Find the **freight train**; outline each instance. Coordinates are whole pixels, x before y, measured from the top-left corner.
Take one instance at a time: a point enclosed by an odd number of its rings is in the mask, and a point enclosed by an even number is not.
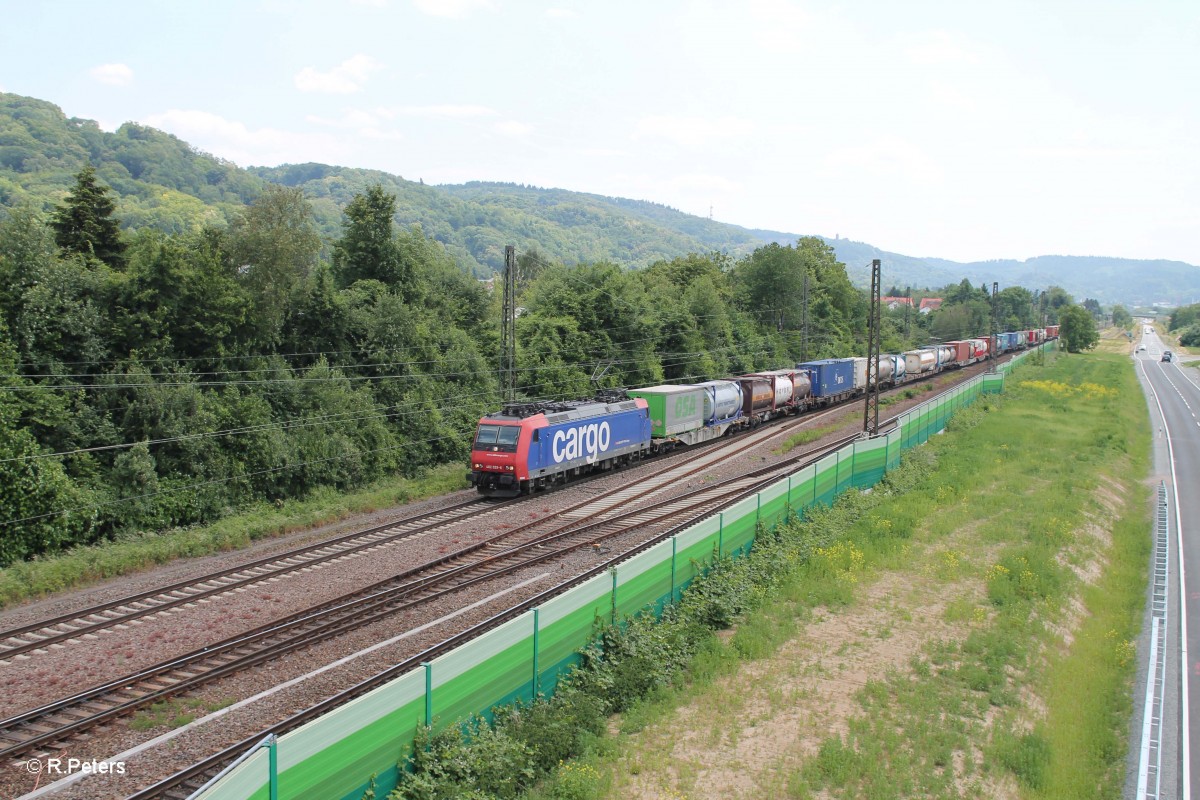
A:
[[[774,419],[840,403],[862,395],[868,388],[868,358],[860,357],[815,360],[796,364],[793,368],[770,370],[695,384],[664,385],[603,392],[593,399],[512,403],[480,419],[472,448],[468,481],[484,496],[513,497],[556,485],[588,473],[607,471],[673,448],[700,444]],[[990,355],[1025,349],[1058,337],[1058,325],[1045,328],[995,334],[993,338],[958,340],[879,357],[876,379],[881,388],[889,388],[982,361]]]

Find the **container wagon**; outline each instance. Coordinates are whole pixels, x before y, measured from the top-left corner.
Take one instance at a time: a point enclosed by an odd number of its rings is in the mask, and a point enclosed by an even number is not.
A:
[[[907,378],[912,379],[931,373],[936,370],[937,362],[937,355],[929,350],[918,350],[906,351],[903,355],[905,360]]]
[[[945,346],[952,348],[954,366],[960,367],[967,366],[975,361],[972,343],[968,340],[956,340],[945,342]]]
[[[814,404],[823,406],[835,403],[854,395],[854,359],[823,359],[797,364],[795,369],[805,371],[810,379]]]
[[[734,379],[741,385],[743,398],[742,415],[752,427],[770,418],[774,409],[775,397],[774,383],[770,378],[754,376],[744,376]]]
[[[655,452],[671,449],[676,444],[693,444],[704,440],[705,389],[698,385],[660,385],[629,390],[629,396],[646,403],[651,424],[651,435]]]
[[[810,406],[812,395],[811,381],[807,372],[795,369],[784,369],[764,371],[756,374],[767,376],[781,376],[792,383],[792,395],[787,407],[789,412],[799,413]]]
[[[769,412],[770,416],[780,416],[788,414],[794,407],[793,397],[794,393],[794,384],[790,374],[782,371],[765,371],[742,376],[746,378],[758,378],[768,381],[771,387],[772,395],[772,402]]]

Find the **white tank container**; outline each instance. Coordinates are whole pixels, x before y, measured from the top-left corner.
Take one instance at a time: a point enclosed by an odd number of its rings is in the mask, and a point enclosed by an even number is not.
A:
[[[916,375],[932,371],[937,367],[937,354],[932,350],[923,350],[906,351],[904,354],[906,365],[906,372],[910,375]]]
[[[895,364],[894,357],[890,355],[882,355],[878,357],[877,368],[877,380],[884,383],[889,382],[892,378],[895,371]]]
[[[742,389],[740,384],[734,381],[715,380],[697,384],[705,389],[703,404],[704,422],[709,425],[715,422],[735,418],[740,415],[743,403]]]

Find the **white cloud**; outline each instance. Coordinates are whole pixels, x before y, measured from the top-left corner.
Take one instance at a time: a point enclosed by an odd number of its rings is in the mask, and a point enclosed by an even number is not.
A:
[[[381,141],[403,141],[407,137],[400,131],[382,129],[374,127],[364,127],[358,131],[359,135],[366,139]]]
[[[930,98],[937,106],[957,112],[972,114],[980,111],[983,105],[975,94],[944,81],[935,81],[930,85],[929,94]]]
[[[386,141],[399,141],[405,138],[404,134],[400,131],[388,129],[381,123],[380,116],[390,119],[392,117],[375,112],[358,109],[347,109],[340,118],[325,118],[312,115],[306,116],[306,120],[316,125],[344,130],[351,131],[366,139]]]
[[[384,109],[379,109],[377,113],[387,118],[392,118],[396,116],[403,116],[433,118],[463,118],[470,117],[493,116],[499,113],[495,110],[489,107],[477,105],[460,105],[444,104],[446,105],[422,106],[408,106]]]
[[[525,137],[533,132],[533,127],[515,120],[507,120],[502,122],[496,123],[493,127],[496,132],[503,135],[515,138],[520,138]]]
[[[327,118],[310,115],[306,116],[307,121],[320,126],[347,129],[360,129],[366,127],[376,127],[379,123],[379,116],[370,112],[357,109],[350,109],[345,111],[341,118]]]
[[[718,141],[744,137],[752,133],[756,126],[749,120],[728,116],[711,118],[694,116],[690,117],[665,115],[645,117],[638,122],[632,138],[661,138],[692,149],[698,149]]]
[[[754,23],[755,38],[761,46],[769,50],[779,52],[792,52],[796,49],[798,41],[802,41],[811,36],[815,23],[812,17],[797,3],[786,0],[752,0],[745,7]]]
[[[205,111],[172,109],[146,118],[141,122],[173,134],[202,150],[244,166],[253,165],[271,166],[286,163],[301,163],[309,161],[319,161],[332,164],[341,164],[353,157],[352,149],[344,142],[328,134],[307,134],[268,128],[250,129],[241,122],[233,121]]]
[[[294,78],[295,86],[302,91],[309,92],[338,93],[352,93],[361,91],[371,73],[381,69],[383,65],[366,55],[358,54],[343,62],[332,70],[324,73],[319,72],[313,67],[305,67]]]
[[[574,18],[577,16],[576,12],[570,9],[558,8],[548,8],[545,13],[547,17],[559,19],[565,19]]]
[[[121,63],[110,63],[91,68],[90,73],[91,77],[102,84],[114,86],[123,86],[128,85],[133,81],[134,73],[130,67]]]
[[[938,162],[918,146],[901,138],[888,136],[879,138],[865,144],[848,146],[833,149],[826,156],[823,163],[837,174],[848,180],[856,173],[874,178],[889,176],[910,181],[915,185],[941,184],[945,176],[944,171]]]
[[[943,30],[923,32],[912,38],[904,49],[905,56],[914,63],[925,65],[956,64],[974,64],[980,61],[979,47],[960,34]]]
[[[387,8],[389,5],[389,0],[349,0],[352,4],[357,5],[378,8]]]
[[[491,0],[413,0],[414,6],[420,11],[431,16],[459,19],[467,17],[476,10],[493,8]]]
[[[623,157],[627,157],[631,154],[627,150],[615,148],[599,147],[588,147],[577,150],[578,155],[590,157],[602,158]]]

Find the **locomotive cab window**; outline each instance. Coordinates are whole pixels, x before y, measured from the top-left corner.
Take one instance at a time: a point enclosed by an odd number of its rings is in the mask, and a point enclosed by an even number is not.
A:
[[[494,450],[502,452],[516,452],[518,438],[521,429],[517,426],[505,425],[484,425],[479,426],[475,442],[475,448],[482,450]]]

